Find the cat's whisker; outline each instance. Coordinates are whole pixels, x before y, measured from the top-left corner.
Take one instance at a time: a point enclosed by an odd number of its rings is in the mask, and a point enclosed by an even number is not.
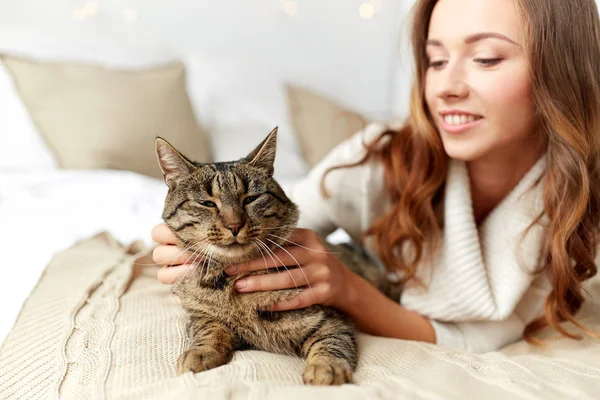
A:
[[[272,255],[276,257],[288,273],[290,276],[296,288],[299,288],[298,284],[292,274],[287,267],[282,261],[275,253],[272,249],[270,249],[263,241],[263,243],[268,250],[272,253]],[[301,268],[299,264],[297,264],[299,268]]]
[[[251,229],[264,230],[277,230],[292,227],[290,228],[295,228],[295,225],[279,225],[281,226],[273,227],[254,227]]]
[[[177,288],[180,283],[187,277],[188,273],[194,273],[198,265],[197,262],[199,257],[204,260],[207,254],[206,251],[209,244],[205,243],[202,247],[194,251],[192,254],[183,264],[187,264],[189,260],[193,257],[194,258],[192,262],[193,268],[187,270],[183,276],[179,280],[173,289]],[[198,241],[190,247],[198,246],[202,241]]]
[[[268,264],[263,252],[260,247],[257,243],[256,240],[253,240],[253,243],[255,246],[259,251],[264,261],[266,270],[268,274]]]
[[[205,245],[194,251],[186,260],[183,264],[187,264],[190,259],[194,257],[194,261],[191,263],[194,264],[197,260],[198,256],[206,255],[205,252],[206,252],[207,244],[205,244]],[[190,247],[195,247],[202,243],[198,242],[192,246]],[[196,253],[199,253],[197,256]]]
[[[208,273],[208,269],[210,265],[209,265],[208,261],[209,259],[205,257],[202,261],[200,275],[200,279],[203,279],[205,274],[205,273]],[[205,271],[205,266],[206,268],[206,272]],[[213,250],[214,252],[214,249]]]
[[[165,260],[165,262],[176,260],[177,258],[186,252],[190,251],[192,248],[202,243],[203,240],[206,240],[202,239],[197,242],[183,249],[176,255],[169,259]],[[149,264],[143,263],[139,263],[136,265],[145,266],[156,266],[156,263]]]
[[[257,243],[265,250],[267,254],[272,260],[274,265],[276,264],[275,260],[271,254],[272,253],[268,247],[259,239],[256,239]],[[268,275],[269,272],[269,268],[265,257],[265,270]]]
[[[283,247],[275,242],[267,238],[268,242],[269,241],[287,253],[296,263],[296,264],[301,271],[305,279],[313,297],[313,301],[317,302],[316,297],[312,289],[312,287],[309,281],[307,276],[303,270],[303,268],[299,263],[295,257],[287,250]]]
[[[311,251],[318,253],[327,254],[341,254],[340,252],[336,252],[322,251],[309,248],[301,245],[288,239],[283,238],[276,235],[271,234],[267,234],[269,235],[292,244],[294,245],[305,249]]]
[[[214,248],[213,251],[210,253],[207,266],[207,274],[210,268],[210,264],[212,260],[212,258],[216,250]],[[217,276],[215,276],[214,281],[215,286],[217,283],[217,279],[219,279],[219,277]]]
[[[193,267],[190,272],[190,269],[186,270],[184,274],[177,282],[173,287],[172,290],[174,290],[185,280],[187,276],[191,271],[192,275],[197,265],[193,263],[197,260],[197,259],[199,255],[197,255],[192,263]]]
[[[212,256],[214,252],[214,247],[212,247],[209,243],[204,249],[203,256],[201,260],[201,278],[204,270],[204,267],[209,264],[209,261]],[[208,273],[208,269],[207,267],[207,271]]]
[[[205,247],[194,252],[193,255],[196,254],[192,263],[193,267],[191,270],[189,268],[184,274],[175,285],[173,288],[173,290],[177,288],[182,281],[187,277],[188,273],[193,273],[197,267],[198,266],[196,263],[198,259],[198,257],[203,257],[205,254]],[[189,261],[191,257],[189,258],[188,258],[184,264],[185,264]],[[199,252],[199,254],[195,253]]]

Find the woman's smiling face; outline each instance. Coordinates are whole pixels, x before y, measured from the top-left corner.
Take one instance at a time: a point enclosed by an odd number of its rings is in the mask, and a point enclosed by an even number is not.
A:
[[[513,1],[503,0],[440,0],[435,6],[431,17],[426,48],[429,66],[426,74],[425,87],[426,101],[442,140],[446,153],[452,158],[469,161],[492,155],[514,155],[514,151],[527,151],[527,147],[539,145],[534,139],[535,109],[532,99],[532,89],[529,77],[529,66],[524,46],[524,38],[517,7]]]

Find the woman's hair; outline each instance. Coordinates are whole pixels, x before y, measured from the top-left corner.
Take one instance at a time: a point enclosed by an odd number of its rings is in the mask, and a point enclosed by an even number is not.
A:
[[[596,274],[595,256],[598,245],[600,229],[600,27],[597,8],[593,0],[514,0],[519,11],[524,33],[537,120],[546,144],[548,166],[542,181],[544,210],[534,223],[547,219],[539,268],[548,271],[553,288],[546,301],[545,317],[528,324],[523,337],[533,343],[539,343],[530,335],[549,324],[563,335],[573,338],[582,338],[563,329],[558,323],[566,320],[589,333],[596,335],[573,319],[584,300],[580,283]],[[413,9],[412,32],[412,45],[415,62],[415,78],[411,93],[409,118],[401,129],[384,131],[377,140],[368,144],[366,156],[356,164],[334,167],[329,170],[359,165],[373,159],[384,165],[385,188],[393,206],[363,234],[373,238],[379,255],[388,270],[400,272],[403,283],[414,278],[418,266],[430,260],[431,252],[424,252],[424,248],[437,248],[440,237],[440,222],[435,211],[441,198],[448,167],[448,158],[425,101],[425,76],[428,66],[425,48],[431,14],[438,0],[419,0]],[[405,245],[412,246],[414,256],[406,260]]]

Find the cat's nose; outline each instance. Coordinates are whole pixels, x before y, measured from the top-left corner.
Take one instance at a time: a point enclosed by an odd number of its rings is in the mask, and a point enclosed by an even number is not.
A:
[[[239,233],[243,226],[243,224],[241,223],[235,223],[233,224],[228,224],[227,227],[232,233],[234,237],[237,237],[238,233]]]

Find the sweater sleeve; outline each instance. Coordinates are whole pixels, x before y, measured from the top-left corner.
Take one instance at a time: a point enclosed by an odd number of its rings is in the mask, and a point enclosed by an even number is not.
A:
[[[541,316],[547,296],[551,289],[551,284],[546,274],[541,274],[534,281],[513,312],[505,320],[499,320],[460,322],[446,322],[434,319],[430,319],[436,334],[436,344],[477,353],[495,351],[520,339],[527,324]]]
[[[508,319],[501,321],[480,321],[456,323],[446,322],[431,320],[436,336],[436,344],[457,349],[461,349],[477,353],[483,353],[497,350],[504,346],[519,340],[525,327],[523,320],[514,312]]]
[[[323,235],[327,235],[339,228],[346,230],[350,235],[356,234],[360,235],[362,206],[361,202],[364,198],[362,185],[365,167],[361,166],[350,168],[344,168],[335,170],[325,176],[328,169],[332,167],[354,163],[362,159],[365,154],[365,143],[379,136],[383,129],[383,125],[373,123],[338,145],[309,172],[307,176],[291,188],[288,194],[291,200],[296,203],[300,211],[299,227],[311,229]],[[324,184],[327,191],[328,197],[324,196],[321,189],[321,183],[325,177]]]

